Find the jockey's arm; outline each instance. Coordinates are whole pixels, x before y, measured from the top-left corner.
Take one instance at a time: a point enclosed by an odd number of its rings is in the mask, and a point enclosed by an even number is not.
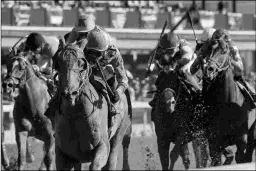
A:
[[[179,67],[179,71],[181,74],[186,72],[190,72],[189,69],[190,71],[190,66],[192,63],[193,59],[195,59],[195,57],[196,57],[192,48],[188,45],[183,45],[185,46],[182,46],[180,50],[181,52],[181,57],[178,62]]]
[[[209,45],[208,43],[204,43],[200,49],[196,52],[197,57],[193,63],[190,68],[190,72],[191,74],[195,74],[200,68],[201,67],[204,65],[204,61],[203,60],[207,55],[207,53],[211,53],[209,51]]]
[[[192,84],[196,90],[201,90],[201,88],[198,84],[195,78],[190,72],[190,67],[193,63],[196,58],[196,55],[193,50],[190,46],[187,45],[182,47],[181,52],[182,57],[181,58],[179,61],[180,68],[179,70],[180,74],[184,76],[186,80]]]
[[[116,78],[118,83],[116,91],[120,94],[119,95],[123,94],[124,92],[128,87],[128,78],[127,78],[124,66],[123,58],[122,58],[121,54],[117,48],[116,51],[116,52],[112,58],[114,59],[110,61],[110,63],[113,67],[115,71],[116,75]]]
[[[231,54],[232,58],[231,63],[234,68],[234,74],[238,76],[241,76],[243,72],[244,69],[242,60],[240,56],[238,48],[235,46],[233,46],[232,49]]]

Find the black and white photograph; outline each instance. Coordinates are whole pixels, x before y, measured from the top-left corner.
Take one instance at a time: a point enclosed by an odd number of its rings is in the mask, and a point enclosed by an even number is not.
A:
[[[26,170],[76,170],[194,170],[256,170],[256,1],[252,0],[134,0],[107,1],[93,0],[1,0],[1,136],[1,170],[9,171]]]

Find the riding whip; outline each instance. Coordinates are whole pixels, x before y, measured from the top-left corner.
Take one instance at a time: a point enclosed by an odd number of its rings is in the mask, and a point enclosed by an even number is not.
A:
[[[27,36],[24,36],[20,38],[14,45],[14,46],[11,47],[9,51],[11,53],[12,53],[14,49],[19,42],[25,38],[27,38]]]
[[[169,20],[166,20],[163,27],[162,31],[158,40],[157,47],[154,52],[152,56],[150,57],[150,61],[148,66],[147,71],[145,78],[147,78],[149,76],[150,72],[150,68],[152,63],[154,59],[159,46],[161,37],[162,37],[166,28],[168,21]]]
[[[193,32],[196,42],[197,45],[198,43],[198,42],[197,38],[195,34],[195,30],[194,29],[192,20],[190,15],[189,12],[187,12],[188,18],[192,28]]]
[[[106,85],[106,87],[109,91],[112,97],[114,97],[114,94],[109,86],[103,73],[101,69],[98,61],[96,59],[95,62],[97,67],[100,71],[102,77]]]
[[[170,32],[172,33],[175,29],[176,30],[177,27],[183,22],[186,17],[187,17],[188,13],[186,13],[180,20],[171,30]]]

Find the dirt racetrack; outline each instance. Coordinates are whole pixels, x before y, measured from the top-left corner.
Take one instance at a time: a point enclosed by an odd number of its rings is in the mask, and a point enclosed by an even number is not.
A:
[[[134,137],[132,138],[129,150],[129,162],[131,170],[157,170],[161,169],[161,167],[158,153],[157,152],[156,138],[157,137],[154,136],[150,137]],[[40,142],[36,142],[32,141],[32,151],[36,158],[34,162],[32,163],[28,163],[26,168],[24,169],[29,170],[37,170],[40,166],[40,161],[41,163],[43,153],[42,148],[42,143]],[[16,145],[6,145],[9,158],[10,160],[12,158],[16,159],[17,157],[17,149]],[[191,145],[191,142],[190,145],[190,150],[191,168],[195,168],[195,160]],[[184,168],[180,156],[177,162],[174,169],[181,170],[185,169]],[[122,151],[120,151],[118,159],[119,159],[117,169],[122,169]],[[83,165],[83,169],[84,169],[88,170],[87,165]],[[236,150],[235,146],[234,148],[233,147],[234,151]],[[253,159],[255,162],[255,158],[254,156]],[[235,161],[233,161],[234,165]],[[255,156],[255,152],[254,155]]]

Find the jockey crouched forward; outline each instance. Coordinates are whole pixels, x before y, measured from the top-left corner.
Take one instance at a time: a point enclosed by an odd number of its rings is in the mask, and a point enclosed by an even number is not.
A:
[[[122,57],[119,51],[114,45],[110,45],[110,35],[103,30],[98,28],[89,32],[87,38],[88,42],[84,50],[86,58],[92,67],[92,73],[90,77],[90,81],[99,92],[104,96],[107,101],[109,108],[110,114],[115,114],[119,113],[117,103],[122,95],[128,87],[128,79],[125,72],[123,61]],[[97,61],[98,61],[101,69],[106,80],[113,92],[113,95],[110,95],[109,88],[108,90],[106,84],[103,79],[101,72],[95,63]],[[116,76],[112,77],[108,74],[112,74],[116,74],[117,86],[115,86],[115,77]],[[115,69],[113,70],[110,69]]]
[[[28,60],[31,62],[34,69],[35,70],[38,77],[46,81],[47,85],[51,92],[54,91],[54,84],[53,79],[54,73],[52,70],[52,58],[56,52],[58,48],[59,44],[59,41],[57,37],[50,37],[44,36],[38,33],[31,33],[27,38],[25,42],[21,45],[22,49],[19,49],[19,51],[24,52],[30,54],[31,58],[31,59]]]
[[[163,73],[169,73],[167,72],[174,69],[178,72],[179,76],[180,74],[185,81],[189,83],[194,90],[195,95],[200,95],[201,93],[201,87],[195,77],[189,72],[189,68],[195,58],[195,55],[192,48],[189,46],[188,42],[184,39],[180,39],[177,34],[171,33],[166,33],[168,34],[164,34],[160,41],[158,52],[156,60],[159,61],[160,65],[162,65],[162,70],[159,74],[155,84],[158,90],[161,85],[162,79],[163,81],[165,74]],[[153,100],[149,102],[150,107],[155,107],[157,99],[157,94],[156,94],[153,99]]]
[[[251,103],[251,109],[253,109],[256,107],[255,105],[256,95],[255,91],[251,85],[244,79],[243,74],[244,69],[242,60],[240,56],[238,47],[233,43],[227,30],[223,29],[217,29],[213,34],[211,44],[212,48],[213,47],[217,45],[222,41],[226,42],[230,48],[231,64],[233,68],[234,77],[235,81],[236,81],[243,85],[246,91],[241,91],[244,93],[245,97],[245,98],[249,98],[249,100]]]
[[[243,83],[240,83],[246,87],[250,93],[253,98],[254,95],[254,102],[255,100],[255,95],[251,87],[249,89],[247,86],[248,83],[242,78],[243,65],[239,52],[238,48],[232,43],[226,30],[220,29],[217,30],[213,28],[207,28],[209,29],[205,29],[201,35],[201,41],[198,45],[197,43],[196,51],[197,57],[194,61],[190,68],[190,73],[194,75],[194,74],[198,76],[198,71],[201,71],[202,74],[206,63],[210,56],[213,47],[211,46],[216,46],[216,45],[220,39],[225,37],[226,41],[227,41],[231,51],[230,51],[232,59],[231,64],[233,66],[233,70],[236,78],[240,78],[235,81],[239,81]],[[223,151],[224,155],[229,158],[233,160],[233,153],[230,147],[226,147]],[[255,108],[255,104],[252,104],[251,109]],[[203,76],[201,73],[200,77],[201,80]]]

